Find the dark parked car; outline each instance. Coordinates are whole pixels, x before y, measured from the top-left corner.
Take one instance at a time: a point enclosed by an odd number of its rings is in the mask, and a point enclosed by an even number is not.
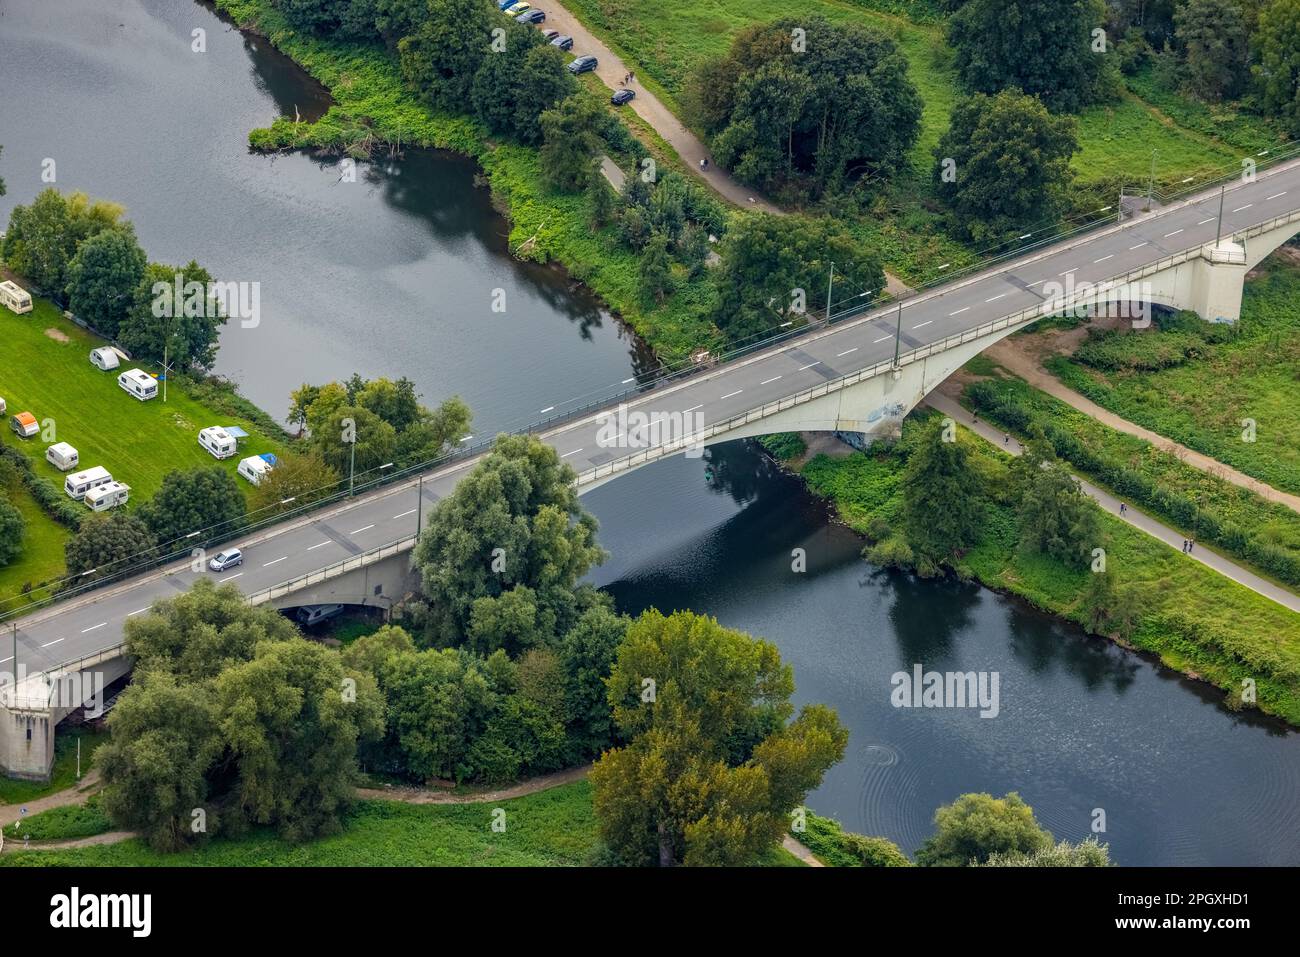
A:
[[[577,58],[568,64],[568,70],[575,75],[587,72],[593,71],[597,68],[598,62],[596,56],[585,55]]]
[[[611,103],[616,106],[620,106],[625,104],[632,100],[635,96],[635,91],[630,89],[623,88],[616,91],[611,98]]]
[[[563,35],[558,35],[550,40],[550,44],[566,51],[572,48],[574,41],[571,36]]]
[[[553,40],[560,35],[558,30],[552,29],[547,29],[542,32],[543,38],[549,42]]]
[[[524,24],[539,24],[545,21],[546,17],[545,13],[538,9],[531,9],[516,17],[516,22]]]

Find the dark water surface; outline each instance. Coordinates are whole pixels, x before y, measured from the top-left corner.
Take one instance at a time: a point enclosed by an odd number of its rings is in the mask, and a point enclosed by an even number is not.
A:
[[[397,162],[362,164],[359,183],[341,183],[334,163],[294,153],[268,158],[247,152],[247,132],[280,114],[318,116],[329,103],[309,78],[260,40],[244,38],[203,6],[178,0],[3,0],[0,5],[0,170],[9,187],[0,215],[37,194],[42,159],[57,160],[57,186],[123,202],[151,259],[173,262],[196,258],[220,278],[261,282],[262,320],[257,329],[227,328],[218,366],[252,400],[283,417],[292,387],[350,375],[410,375],[429,402],[457,391],[472,404],[479,434],[531,420],[544,408],[618,383],[645,367],[647,357],[593,299],[555,270],[518,264],[506,254],[504,223],[474,180],[474,164],[452,155],[414,152]],[[774,641],[795,670],[798,701],[831,703],[851,730],[848,754],[809,802],[854,830],[886,835],[912,851],[929,832],[933,809],[964,791],[1020,792],[1058,837],[1083,839],[1095,808],[1104,809],[1114,859],[1123,864],[1300,864],[1300,736],[1226,713],[1215,693],[979,587],[877,573],[860,560],[857,537],[828,521],[826,509],[742,442],[711,450],[712,484],[703,462],[679,458],[635,473],[584,498],[602,520],[602,541],[614,557],[597,575],[626,610],[692,608]],[[982,720],[974,711],[894,709],[890,704],[890,675],[918,663],[935,670],[999,672],[1001,714]],[[207,30],[207,54],[189,51],[194,28]],[[791,549],[806,549],[808,572],[791,572]],[[507,313],[490,312],[492,289],[505,289]]]

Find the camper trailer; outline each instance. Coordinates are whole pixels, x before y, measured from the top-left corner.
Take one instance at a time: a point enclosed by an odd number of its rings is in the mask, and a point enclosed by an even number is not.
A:
[[[39,430],[38,422],[32,413],[24,411],[10,417],[10,428],[21,438],[30,438],[38,434]]]
[[[108,484],[114,481],[110,473],[102,467],[93,467],[93,468],[68,476],[65,480],[65,492],[75,500],[82,500],[89,491]]]
[[[89,355],[90,362],[103,372],[118,368],[120,363],[117,351],[110,347],[101,347],[92,350]]]
[[[156,380],[141,370],[137,368],[125,371],[118,376],[118,382],[119,386],[140,401],[145,401],[156,396],[158,391],[158,384]]]
[[[130,487],[121,482],[111,481],[87,492],[84,496],[84,502],[93,511],[102,512],[127,502],[129,498]]]
[[[0,397],[0,415],[3,415],[7,409],[7,405],[3,397]]]
[[[251,456],[241,460],[237,469],[238,474],[255,486],[259,485],[262,480],[273,468],[273,463],[262,456]]]
[[[47,461],[57,469],[65,472],[77,466],[79,462],[79,455],[77,449],[65,442],[59,442],[48,447],[45,456]]]
[[[24,314],[32,311],[32,301],[31,296],[14,282],[6,280],[0,283],[0,304],[2,304],[17,314]]]
[[[237,447],[236,438],[229,433],[225,428],[218,426],[203,428],[198,434],[198,444],[219,460],[234,456]]]

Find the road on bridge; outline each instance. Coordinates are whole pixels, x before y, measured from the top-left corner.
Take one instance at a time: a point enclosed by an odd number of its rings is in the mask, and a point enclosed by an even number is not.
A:
[[[915,349],[1042,303],[1044,286],[1073,274],[1074,282],[1102,283],[1177,253],[1214,242],[1220,195],[1216,190],[1123,224],[1080,236],[903,302],[900,349]],[[701,429],[834,379],[892,359],[898,307],[887,306],[841,325],[822,327],[701,375],[647,390],[628,402],[631,409],[661,414],[690,413]],[[236,541],[244,553],[244,566],[214,577],[251,594],[414,534],[418,509],[429,509],[478,460],[469,458],[426,475],[421,503],[413,481]],[[125,621],[146,612],[155,601],[183,593],[199,576],[184,564],[141,576],[17,620],[17,658],[29,673],[51,669],[121,643]],[[1300,210],[1300,161],[1228,188],[1223,216],[1223,236]],[[628,450],[604,448],[599,438],[602,416],[596,413],[556,427],[540,436],[580,473],[629,454]],[[9,633],[0,638],[0,670],[16,669]],[[564,403],[538,401],[539,413],[564,413]]]

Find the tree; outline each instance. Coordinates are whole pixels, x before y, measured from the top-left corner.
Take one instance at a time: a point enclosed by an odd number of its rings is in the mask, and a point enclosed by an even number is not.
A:
[[[196,468],[185,472],[173,471],[166,475],[158,492],[138,509],[139,515],[162,547],[169,549],[177,547],[179,541],[192,532],[202,531],[209,535],[232,533],[245,516],[245,500],[233,477],[219,466]]]
[[[1085,616],[1085,626],[1094,634],[1125,638],[1130,637],[1138,624],[1140,604],[1134,586],[1120,587],[1111,569],[1091,574],[1080,603]]]
[[[592,168],[587,188],[587,197],[591,212],[591,224],[598,229],[606,225],[614,218],[615,206],[614,194],[611,187],[598,168]]]
[[[394,428],[369,409],[353,406],[343,406],[333,411],[320,427],[313,429],[311,440],[313,450],[328,466],[342,476],[362,475],[392,461],[397,444],[397,434]]]
[[[437,108],[451,112],[463,112],[471,97],[473,79],[486,58],[491,56],[492,28],[499,25],[499,18],[492,17],[492,8],[481,0],[428,0],[427,11],[414,32],[397,43],[402,73],[408,84],[422,97]]]
[[[721,249],[721,264],[716,275],[718,293],[714,321],[733,341],[772,331],[786,322],[801,321],[806,314],[825,315],[827,288],[834,262],[834,286],[830,295],[836,303],[865,292],[876,294],[884,288],[884,273],[878,259],[830,217],[781,216],[748,212],[735,215]]]
[[[774,645],[722,627],[713,619],[681,611],[667,618],[652,609],[629,625],[607,684],[615,724],[628,743],[605,752],[592,768],[593,803],[602,839],[615,858],[626,864],[743,864],[779,840],[793,810],[844,752],[848,734],[831,710],[819,705],[807,706],[791,721],[793,678]]]
[[[1016,854],[1031,855],[1053,847],[1053,836],[1036,822],[1031,807],[1024,802],[1015,791],[996,799],[987,793],[971,793],[962,795],[951,804],[940,807],[935,814],[936,832],[921,845],[915,856],[917,864],[923,866],[963,866],[986,863],[994,854]]]
[[[430,412],[421,405],[417,419],[399,433],[395,455],[398,466],[404,468],[441,457],[455,447],[469,432],[472,416],[468,405],[456,396],[452,396]]]
[[[25,529],[25,521],[18,509],[5,498],[0,496],[0,566],[8,564],[18,557],[22,552]]]
[[[66,289],[70,311],[110,340],[116,337],[122,321],[130,312],[140,285],[144,277],[148,259],[136,240],[134,230],[128,222],[98,232],[83,242],[68,265]]]
[[[1215,101],[1236,95],[1241,91],[1248,69],[1248,52],[1247,33],[1242,10],[1233,0],[1188,0],[1175,8],[1176,36],[1184,51],[1184,73],[1188,89],[1199,98]]]
[[[506,21],[506,49],[486,55],[474,78],[470,101],[474,114],[484,121],[492,132],[513,136],[525,144],[536,145],[542,141],[541,113],[554,107],[574,92],[575,84],[567,69],[563,52],[547,43],[539,31],[531,27]],[[519,94],[505,93],[518,90]]]
[[[611,744],[613,739],[613,723],[607,697],[606,682],[630,620],[604,607],[596,607],[585,612],[574,626],[564,636],[558,649],[565,679],[565,721],[576,761],[589,759]]]
[[[1073,846],[1067,840],[1029,853],[1009,852],[1000,852],[990,855],[987,861],[979,866],[992,867],[1111,867],[1108,845],[1099,843],[1096,837],[1091,837]]]
[[[320,455],[314,452],[300,453],[286,453],[279,456],[275,466],[249,494],[249,508],[261,517],[304,506],[320,500],[340,489],[340,474],[326,463]]]
[[[9,268],[38,290],[53,296],[63,296],[68,265],[83,242],[101,230],[115,226],[124,212],[120,205],[99,201],[91,201],[84,193],[74,192],[66,198],[53,188],[47,188],[37,195],[30,206],[14,206],[0,252]]]
[[[978,541],[984,514],[984,494],[979,477],[969,465],[967,447],[960,440],[945,441],[945,421],[936,416],[923,428],[909,457],[903,474],[903,502],[902,511],[908,542],[913,550],[937,562]]]
[[[83,582],[115,574],[154,557],[157,551],[157,542],[145,523],[131,513],[115,513],[104,517],[92,517],[82,523],[76,535],[65,544],[67,574]],[[94,575],[86,575],[94,569]]]
[[[639,266],[639,281],[640,293],[643,298],[661,303],[672,288],[672,262],[668,252],[668,237],[660,232],[654,232],[641,255]]]
[[[862,180],[888,176],[902,165],[920,130],[922,100],[908,76],[907,59],[888,36],[859,24],[833,24],[823,18],[801,16],[753,26],[739,32],[725,57],[705,63],[688,81],[688,110],[708,134],[716,159],[743,180],[767,188],[819,195],[827,191],[848,189]]]
[[[1020,546],[1026,550],[1048,555],[1072,567],[1085,568],[1091,561],[1093,549],[1101,545],[1102,534],[1095,504],[1083,491],[1077,479],[1051,455],[1045,459],[1034,457],[1020,497]]]
[[[581,190],[590,180],[595,171],[596,164],[595,157],[602,147],[598,131],[603,114],[598,103],[583,94],[575,94],[565,99],[554,108],[543,112],[539,119],[543,136],[540,158],[543,178],[554,188],[570,192]]]
[[[1106,38],[1093,32],[1101,30],[1106,18],[1105,0],[969,0],[949,20],[948,41],[955,51],[955,66],[960,80],[968,91],[990,94],[1013,88],[1041,98],[1055,112],[1076,112],[1088,105],[1113,97],[1117,89],[1116,70],[1107,56],[1096,48]]]
[[[185,370],[193,366],[209,371],[214,365],[221,328],[227,320],[216,297],[209,294],[212,276],[194,261],[182,267],[150,263],[137,287],[129,310],[122,320],[117,336],[120,345],[135,357],[161,364],[165,358],[173,368]],[[175,291],[178,283],[183,294],[177,302]]]
[[[1254,69],[1260,93],[1261,104],[1285,123],[1294,135],[1300,136],[1300,0],[1274,0],[1261,12],[1254,40],[1258,61]]]
[[[428,638],[440,644],[457,644],[470,636],[475,604],[480,597],[495,599],[520,585],[528,588],[548,635],[567,630],[590,601],[588,588],[579,588],[578,581],[606,556],[595,542],[596,520],[582,509],[572,484],[576,476],[553,449],[533,436],[501,436],[489,454],[434,508],[414,552],[414,564],[420,571],[429,607]]]
[[[935,149],[934,182],[939,195],[950,211],[960,232],[976,242],[999,240],[1057,216],[1065,206],[1066,192],[1072,178],[1070,159],[1077,148],[1075,122],[1071,117],[1053,116],[1037,98],[1014,91],[1004,91],[994,96],[976,94],[960,101],[953,110],[951,125]]]
[[[275,6],[283,12],[287,21],[296,29],[353,40],[364,40],[373,37],[377,31],[375,22],[382,0],[273,0]]]

